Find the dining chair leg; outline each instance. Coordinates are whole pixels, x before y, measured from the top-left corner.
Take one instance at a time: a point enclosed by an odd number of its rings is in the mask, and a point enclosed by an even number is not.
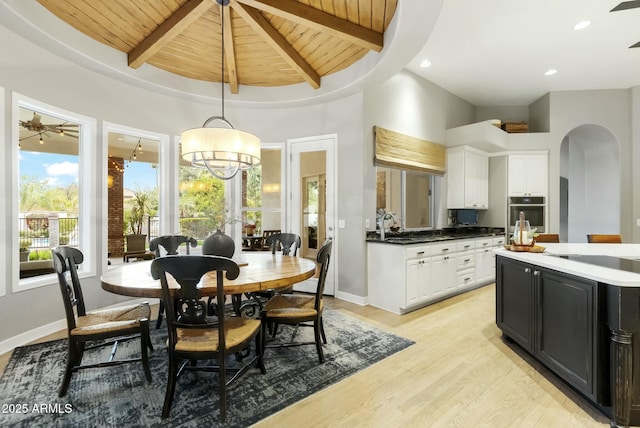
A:
[[[219,369],[218,373],[219,385],[219,392],[220,414],[221,422],[226,422],[227,406],[226,383],[226,358],[219,358]]]
[[[163,300],[160,300],[159,303],[159,310],[157,319],[156,324],[156,329],[159,329],[162,323],[163,314],[165,310]]]
[[[152,380],[148,357],[148,349],[150,340],[149,331],[149,319],[140,319],[141,329],[141,356],[143,367],[147,381],[151,383]]]
[[[168,374],[167,385],[162,413],[162,419],[165,419],[169,417],[174,395],[177,378],[177,362],[173,356],[169,356],[169,361]]]
[[[323,319],[324,318],[320,317],[320,329],[324,345],[325,344],[327,344],[327,341],[325,332],[324,328]]]
[[[59,397],[63,397],[66,395],[68,387],[70,383],[71,376],[73,372],[73,367],[77,364],[76,360],[78,353],[77,346],[73,340],[68,339],[68,350],[67,361],[65,371],[63,376],[63,380],[58,393]]]
[[[256,346],[257,366],[260,370],[262,374],[266,374],[266,369],[264,363],[264,334],[266,330],[263,323],[261,327],[260,333],[256,337]]]
[[[322,348],[321,335],[320,328],[321,330],[320,321],[321,320],[317,320],[315,321],[314,322],[314,334],[316,347],[320,364],[324,363],[324,357]]]

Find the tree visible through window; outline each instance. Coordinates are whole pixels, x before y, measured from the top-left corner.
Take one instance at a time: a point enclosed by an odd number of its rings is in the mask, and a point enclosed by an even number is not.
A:
[[[50,248],[57,245],[78,245],[79,185],[79,146],[78,142],[79,126],[61,119],[25,109],[20,109],[19,156],[19,205],[18,226],[20,254],[20,277],[25,278],[53,272],[52,263],[28,263],[36,261],[46,261],[51,259]]]

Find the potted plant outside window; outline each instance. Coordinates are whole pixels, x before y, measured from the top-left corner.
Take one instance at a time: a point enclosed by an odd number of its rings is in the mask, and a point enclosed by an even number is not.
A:
[[[129,220],[128,222],[130,234],[125,235],[127,249],[124,254],[125,261],[130,257],[138,255],[144,255],[146,252],[147,233],[143,233],[144,220],[149,217],[152,211],[151,204],[151,199],[148,193],[138,189],[134,194],[132,201],[132,205],[129,212]]]
[[[32,244],[32,240],[28,238],[20,238],[19,246],[20,262],[25,262],[29,260],[30,251],[29,248]]]

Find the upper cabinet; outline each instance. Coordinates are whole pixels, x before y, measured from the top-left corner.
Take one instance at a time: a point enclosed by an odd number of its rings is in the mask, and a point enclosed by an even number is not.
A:
[[[462,209],[466,208],[477,209],[488,209],[488,156],[484,153],[480,151],[465,147],[458,147],[447,150],[447,209]]]
[[[508,155],[508,192],[509,196],[547,196],[548,190],[548,158],[547,154],[524,154],[520,155]]]

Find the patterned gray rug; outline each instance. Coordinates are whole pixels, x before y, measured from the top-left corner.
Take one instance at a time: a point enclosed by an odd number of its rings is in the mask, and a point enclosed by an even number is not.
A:
[[[318,364],[315,346],[309,346],[266,350],[265,359],[267,374],[262,375],[256,367],[251,369],[229,390],[227,424],[220,424],[217,394],[217,379],[215,373],[189,372],[182,375],[178,381],[171,417],[163,421],[160,416],[165,392],[167,369],[167,358],[163,350],[166,337],[166,327],[151,330],[154,350],[149,356],[153,379],[151,384],[146,383],[141,365],[133,364],[102,369],[83,370],[74,374],[66,397],[59,399],[57,394],[66,357],[66,339],[16,348],[0,381],[0,426],[86,427],[109,426],[134,427],[138,426],[193,427],[211,426],[246,427],[413,344],[410,340],[387,333],[336,311],[325,310],[325,327],[328,343],[324,348],[325,364]],[[118,357],[139,354],[139,342],[135,340],[118,345]],[[103,359],[109,348],[85,353],[85,359]],[[313,340],[312,328],[302,328],[298,333],[298,339]],[[283,325],[277,337],[287,339],[292,331]]]

